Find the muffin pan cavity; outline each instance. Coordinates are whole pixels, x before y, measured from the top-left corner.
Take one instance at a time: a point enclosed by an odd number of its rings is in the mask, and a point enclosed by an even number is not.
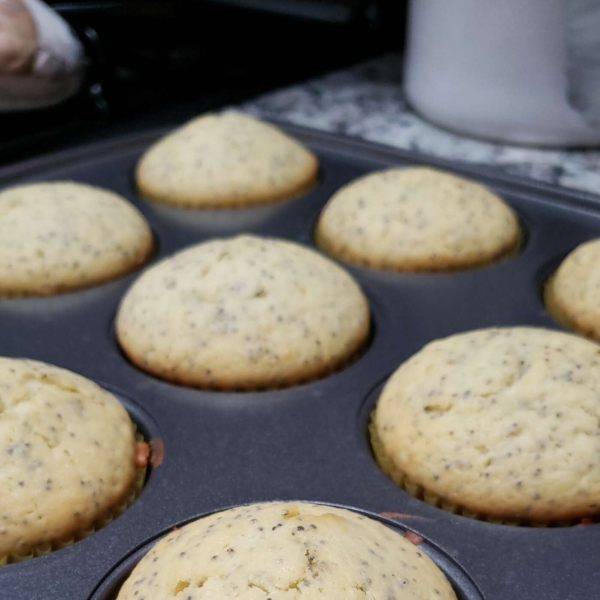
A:
[[[5,451],[16,458],[8,461],[8,468],[13,467],[13,482],[16,474],[23,478],[19,485],[32,490],[34,504],[30,508],[28,499],[22,504],[8,502],[6,506],[8,522],[20,515],[26,527],[31,520],[33,529],[23,528],[22,535],[27,544],[23,551],[2,556],[0,566],[6,569],[54,555],[59,551],[76,546],[82,541],[93,536],[122,516],[140,496],[150,476],[153,463],[159,465],[164,457],[163,445],[158,433],[159,429],[146,412],[117,391],[100,386],[107,393],[112,394],[115,404],[120,403],[126,410],[133,428],[135,448],[121,445],[118,437],[114,437],[115,446],[103,444],[99,432],[108,437],[127,425],[128,418],[116,415],[114,409],[103,411],[104,404],[94,382],[82,380],[73,373],[60,371],[42,363],[35,367],[24,366],[17,357],[11,370],[20,376],[5,386],[7,395],[25,391],[29,380],[37,383],[17,404],[9,405],[9,438]],[[61,511],[70,498],[80,510],[91,510],[93,501],[96,511],[86,526],[73,527],[68,514],[63,528],[67,534],[48,535],[47,530],[35,528],[34,516],[43,523],[51,520],[56,511]],[[131,472],[131,479],[118,502],[105,503],[107,487],[102,484],[113,476],[112,469],[119,465],[114,457],[124,450],[133,454],[135,463]],[[24,408],[25,420],[18,418],[19,410],[29,400],[38,404],[35,412]],[[74,431],[74,427],[82,428],[81,415],[91,414],[95,417],[83,424],[83,431]],[[92,486],[93,493],[78,494],[79,486]],[[38,388],[46,383],[49,389],[45,401]],[[54,495],[64,485],[69,494],[62,497]],[[44,421],[38,421],[37,414],[44,410]],[[69,397],[60,394],[64,391],[76,393]],[[11,478],[9,470],[7,495],[10,491]],[[11,422],[14,426],[12,438],[10,428]],[[22,511],[22,506],[29,507],[29,511]],[[38,439],[43,439],[41,451]],[[52,454],[46,463],[45,455]],[[104,460],[112,461],[107,467]],[[105,417],[109,425],[101,422]]]
[[[377,403],[387,382],[392,375],[392,373],[367,394],[364,402],[358,411],[357,426],[357,436],[364,451],[364,455],[369,458],[373,467],[396,486],[399,496],[398,502],[407,502],[407,494],[412,500],[416,500],[420,503],[419,510],[427,511],[434,511],[435,519],[463,519],[476,520],[486,526],[492,528],[499,526],[517,527],[526,528],[531,527],[552,529],[595,524],[600,522],[599,516],[541,522],[534,522],[529,520],[515,518],[495,519],[480,513],[473,513],[459,506],[448,503],[441,497],[428,492],[420,485],[397,472],[391,473],[387,472],[381,467],[377,458],[376,446],[377,442],[373,420]]]
[[[99,531],[121,518],[139,498],[150,479],[154,464],[159,467],[164,459],[164,445],[160,436],[160,429],[150,416],[134,402],[116,390],[101,386],[107,391],[114,395],[127,411],[135,429],[135,441],[147,446],[147,459],[142,466],[145,453],[140,447],[139,463],[136,467],[136,474],[134,482],[134,487],[122,505],[116,507],[113,513],[99,519],[88,530],[79,532],[70,539],[54,541],[32,549],[30,554],[20,557],[9,557],[8,562],[1,565],[5,568],[12,568],[16,565],[46,556],[77,544],[83,540],[93,536]]]
[[[115,522],[74,545],[40,558],[0,568],[0,598],[14,600],[113,600],[118,586],[152,541],[175,526],[231,506],[289,498],[348,507],[384,519],[390,526],[412,530],[427,540],[423,546],[451,579],[461,600],[528,600],[569,598],[596,600],[598,593],[590,573],[596,573],[600,525],[552,529],[498,526],[442,511],[401,490],[379,470],[370,453],[367,429],[370,413],[385,379],[402,363],[431,340],[482,327],[525,325],[560,329],[540,303],[541,277],[555,261],[584,241],[600,236],[600,198],[501,176],[484,169],[472,169],[329,135],[286,126],[286,130],[320,157],[320,184],[297,199],[262,207],[219,211],[168,209],[168,214],[143,199],[134,186],[133,172],[140,155],[166,131],[154,131],[57,154],[0,170],[0,188],[32,181],[73,180],[113,189],[140,209],[156,235],[156,250],[149,264],[209,238],[245,233],[287,239],[314,248],[312,228],[324,204],[339,187],[366,173],[392,166],[427,164],[484,183],[517,211],[525,239],[519,254],[485,267],[451,273],[410,274],[378,271],[340,263],[360,283],[371,305],[372,341],[354,363],[327,377],[303,385],[265,392],[217,392],[183,387],[157,380],[131,365],[120,352],[114,334],[114,317],[121,298],[141,271],[100,287],[49,299],[0,300],[0,355],[32,358],[70,369],[100,383],[120,397],[145,437],[155,441],[154,466],[141,496]]]
[[[367,513],[361,513],[366,516],[378,520],[400,535],[407,536],[432,560],[445,575],[450,582],[456,594],[458,600],[484,600],[480,591],[468,575],[449,554],[430,541],[411,530],[398,524],[391,520]],[[102,581],[88,600],[117,600],[119,590],[141,559],[151,550],[154,545],[165,534],[161,534],[145,544],[118,564]],[[188,523],[183,523],[177,526],[181,527]],[[347,508],[342,506],[338,508]]]

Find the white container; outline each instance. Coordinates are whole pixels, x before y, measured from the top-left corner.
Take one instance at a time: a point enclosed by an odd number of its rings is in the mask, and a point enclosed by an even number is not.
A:
[[[566,63],[575,55],[567,53],[569,35],[573,36],[572,23],[567,14],[566,2],[573,0],[411,0],[404,82],[407,99],[418,112],[436,124],[471,135],[501,141],[555,146],[574,145],[594,145],[600,143],[600,130],[569,104],[569,83]],[[600,27],[591,31],[592,38],[596,32],[600,38]]]

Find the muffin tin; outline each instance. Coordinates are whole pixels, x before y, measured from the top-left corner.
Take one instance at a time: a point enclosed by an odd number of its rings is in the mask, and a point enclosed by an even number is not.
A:
[[[138,157],[163,131],[155,131],[57,154],[0,170],[0,188],[29,181],[71,179],[114,189],[139,207],[153,227],[157,244],[153,262],[201,240],[244,232],[287,238],[312,247],[312,229],[322,206],[338,187],[373,169],[422,163],[446,169],[489,185],[517,210],[525,235],[520,254],[484,268],[447,274],[400,274],[345,266],[362,286],[371,304],[374,331],[368,349],[349,367],[324,379],[281,390],[247,393],[224,393],[183,388],[154,378],[133,367],[119,350],[114,333],[114,318],[120,299],[138,273],[98,287],[48,299],[0,300],[0,355],[33,358],[68,368],[91,378],[119,396],[146,437],[153,440],[154,462],[140,498],[118,519],[86,539],[41,558],[0,567],[0,600],[114,600],[121,583],[152,542],[173,528],[201,516],[244,503],[273,500],[306,500],[348,507],[380,519],[401,531],[414,531],[425,539],[422,546],[448,575],[461,600],[566,600],[594,600],[600,595],[600,524],[552,528],[516,527],[479,522],[436,509],[400,490],[380,472],[372,457],[367,434],[368,419],[382,384],[398,365],[432,339],[487,326],[526,325],[560,328],[543,309],[541,286],[560,260],[580,243],[600,235],[600,204],[595,197],[498,175],[490,170],[461,168],[456,165],[325,134],[286,126],[282,127],[320,155],[320,184],[299,199],[263,207],[221,211],[189,211],[148,204],[137,195],[132,174]]]

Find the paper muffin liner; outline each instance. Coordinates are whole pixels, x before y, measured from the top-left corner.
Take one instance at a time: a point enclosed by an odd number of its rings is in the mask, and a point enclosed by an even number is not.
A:
[[[193,389],[197,389],[203,391],[209,391],[239,393],[271,392],[282,390],[286,390],[324,380],[343,371],[357,363],[367,352],[372,344],[375,333],[372,319],[370,318],[369,330],[367,335],[357,347],[351,353],[344,357],[339,361],[327,366],[316,374],[300,377],[301,376],[287,378],[282,382],[276,382],[266,383],[262,385],[240,386],[230,385],[232,386],[206,385],[196,386],[176,381],[150,371],[146,372],[165,381]],[[137,368],[145,369],[140,367],[128,357],[131,363]]]
[[[67,537],[41,543],[34,546],[25,554],[11,554],[0,556],[0,566],[21,562],[46,555],[71,545],[91,535],[109,524],[116,518],[122,514],[140,495],[144,486],[148,469],[148,465],[136,468],[136,472],[133,484],[124,501],[114,507],[105,515],[99,518],[86,528],[75,532]],[[145,442],[143,436],[138,432],[136,432],[136,442]]]
[[[312,239],[316,246],[327,254],[347,263],[359,267],[393,273],[412,274],[418,273],[431,274],[448,274],[474,270],[490,266],[516,257],[522,253],[527,242],[527,233],[519,216],[515,215],[518,222],[518,236],[515,244],[496,255],[491,257],[484,261],[476,261],[469,264],[450,266],[444,266],[437,268],[432,267],[402,268],[386,263],[384,259],[370,259],[363,256],[358,256],[354,251],[349,251],[344,244],[336,243],[319,233],[319,220],[315,223],[312,233]]]
[[[544,283],[542,289],[542,296],[544,307],[553,319],[561,325],[569,329],[573,329],[572,325],[557,304],[553,296],[552,289],[556,276],[556,269],[547,279]]]
[[[539,527],[562,527],[587,524],[598,521],[600,517],[595,519],[583,518],[568,520],[544,521],[535,521],[517,518],[513,519],[502,519],[480,512],[474,512],[458,504],[449,501],[443,497],[425,488],[398,469],[386,453],[382,442],[376,430],[374,419],[375,411],[373,411],[370,418],[369,430],[371,445],[375,459],[382,471],[397,485],[412,496],[430,505],[450,513],[473,519],[495,524],[514,526]]]

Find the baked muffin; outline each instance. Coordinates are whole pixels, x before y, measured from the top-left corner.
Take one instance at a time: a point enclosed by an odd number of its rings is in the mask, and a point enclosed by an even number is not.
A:
[[[317,246],[339,259],[355,264],[380,269],[414,272],[423,271],[447,271],[477,267],[487,264],[516,252],[520,241],[519,223],[513,211],[497,196],[483,186],[450,174],[423,167],[406,167],[371,173],[341,188],[327,203],[318,221],[315,234]]]
[[[170,534],[157,543],[138,565],[120,590],[117,600],[161,600],[172,596],[195,600],[201,597],[247,600],[319,599],[340,600],[358,600],[364,598],[395,598],[405,600],[456,600],[456,596],[445,576],[423,551],[401,536],[378,522],[349,511],[326,506],[300,503],[270,503],[239,507],[200,519]]]
[[[207,208],[223,208],[249,206],[293,198],[312,187],[317,181],[318,165],[316,157],[303,146],[275,127],[240,113],[228,112],[200,116],[158,141],[142,157],[137,165],[136,178],[139,190],[149,200],[176,206]]]
[[[115,397],[92,382],[67,370],[32,360],[0,358],[0,564],[49,552],[88,534],[120,513],[133,498],[138,487],[134,427],[125,409]]]
[[[373,446],[378,461],[384,471],[400,486],[430,503],[455,512],[490,520],[527,523],[563,522],[593,516],[600,512],[600,437],[597,432],[600,419],[600,346],[571,334],[535,328],[516,327],[473,331],[432,342],[402,365],[388,381],[377,404],[372,424]]]
[[[313,251],[292,242],[248,236],[207,241],[180,252],[147,270],[132,286],[122,301],[116,320],[117,335],[122,348],[134,364],[159,377],[181,384],[218,389],[263,389],[295,384],[322,376],[338,368],[352,358],[365,342],[369,332],[369,311],[367,302],[360,288],[350,275],[332,262]]]
[[[78,183],[68,182],[54,182],[25,185],[6,189],[0,193],[0,296],[45,296],[99,284],[128,273],[146,261],[152,251],[153,241],[149,226],[136,208],[115,193]]]
[[[563,325],[583,335],[600,341],[600,239],[582,244],[569,254],[548,282],[545,289],[545,301],[548,311]]]

